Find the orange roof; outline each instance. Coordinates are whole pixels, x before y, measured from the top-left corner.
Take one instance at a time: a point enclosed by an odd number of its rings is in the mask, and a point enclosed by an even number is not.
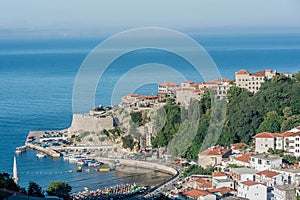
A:
[[[234,80],[226,78],[220,78],[219,80],[222,82],[230,82],[228,83],[233,82],[234,82]]]
[[[177,86],[179,85],[173,82],[165,82],[158,85],[161,86]]]
[[[266,177],[273,178],[275,176],[279,175],[279,173],[268,170],[263,170],[265,171],[261,171],[255,174],[260,175],[265,175]]]
[[[220,146],[215,146],[217,147],[210,148],[200,153],[200,154],[213,155],[224,155],[230,151],[232,149],[222,147]]]
[[[260,183],[253,181],[250,180],[242,182],[242,184],[249,186],[251,186],[255,185],[260,184]]]
[[[241,70],[235,73],[240,75],[244,74],[251,74],[246,70]]]
[[[169,89],[171,91],[177,91],[183,89],[180,87],[174,87]]]
[[[221,193],[222,195],[230,193],[232,190],[231,189],[226,187],[221,187],[223,188],[216,188],[207,190],[211,193]]]
[[[131,97],[138,97],[140,95],[136,94],[130,94]]]
[[[242,148],[248,147],[248,145],[244,143],[234,143],[236,144],[231,144],[232,149],[244,149]]]
[[[265,76],[265,70],[261,70],[261,71],[256,72],[250,75],[253,76],[261,76],[259,77],[264,76]]]
[[[204,190],[199,190],[194,189],[184,192],[183,193],[184,196],[186,196],[194,198],[202,196],[207,196],[209,193],[210,195],[210,193]]]
[[[282,134],[274,133],[267,132],[263,132],[261,133],[260,133],[254,136],[253,138],[271,138],[282,137]]]
[[[157,99],[159,97],[152,95],[147,95],[149,96],[144,96],[144,98],[149,99]]]
[[[250,156],[251,158],[252,154],[245,154],[239,157],[236,157],[235,159],[242,162],[248,163],[250,160]]]
[[[222,172],[213,172],[212,175],[214,177],[226,176],[226,174]]]
[[[191,84],[191,87],[198,87],[199,85],[199,83],[195,83]]]

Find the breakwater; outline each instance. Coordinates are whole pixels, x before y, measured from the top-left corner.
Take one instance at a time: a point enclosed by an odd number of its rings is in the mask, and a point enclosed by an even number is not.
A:
[[[50,148],[46,147],[46,148],[32,144],[33,143],[25,143],[26,147],[35,150],[42,152],[53,158],[58,158],[62,155],[61,154],[55,151]]]

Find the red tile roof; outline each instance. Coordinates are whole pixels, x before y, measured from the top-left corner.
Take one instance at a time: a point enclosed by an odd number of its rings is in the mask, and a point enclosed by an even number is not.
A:
[[[242,162],[249,163],[250,159],[250,157],[253,155],[251,154],[245,154],[239,157],[236,157],[235,159]]]
[[[279,175],[279,173],[273,171],[267,170],[263,170],[265,171],[261,171],[255,174],[259,175],[263,175],[269,178],[273,178],[275,176]]]
[[[244,143],[236,143],[231,145],[232,149],[243,149],[247,147],[248,147],[248,145]]]
[[[213,172],[212,175],[214,177],[226,176],[226,174],[222,172]]]
[[[130,94],[131,97],[139,97],[139,95],[137,94]]]
[[[261,70],[261,71],[256,72],[252,74],[251,75],[251,76],[255,76],[264,77],[265,75],[265,70]]]
[[[213,155],[224,155],[228,153],[230,150],[231,152],[231,149],[222,147],[220,146],[215,146],[217,147],[210,148],[200,153],[200,154]]]
[[[183,193],[184,196],[188,196],[189,197],[194,198],[202,196],[207,196],[209,193],[210,195],[210,193],[204,190],[199,190],[194,189],[184,192]]]
[[[216,188],[207,190],[211,193],[218,193],[223,194],[221,195],[227,194],[233,191],[231,189],[226,187],[221,187],[223,188]]]
[[[241,70],[235,73],[240,75],[244,74],[251,74],[246,70]]]
[[[260,184],[260,183],[253,181],[250,180],[242,182],[242,184],[249,186],[251,186],[255,185]]]
[[[274,133],[267,132],[263,132],[261,133],[260,133],[254,136],[253,138],[271,138],[282,137],[282,134]]]
[[[165,82],[158,85],[161,86],[177,86],[179,85],[173,82]]]

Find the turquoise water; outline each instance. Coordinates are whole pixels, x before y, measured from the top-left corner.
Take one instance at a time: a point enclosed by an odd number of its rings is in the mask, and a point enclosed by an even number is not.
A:
[[[12,166],[15,147],[23,145],[29,130],[65,129],[70,125],[72,116],[72,96],[73,86],[77,71],[86,56],[102,39],[60,39],[52,40],[16,40],[0,41],[0,161],[1,171],[12,172]],[[300,35],[278,35],[276,36],[229,36],[197,37],[193,38],[205,47],[216,63],[223,77],[234,78],[234,72],[242,68],[246,68],[250,71],[255,71],[267,68],[274,69],[281,71],[295,72],[300,70]],[[113,172],[94,176],[93,173],[82,175],[66,172],[75,167],[62,160],[53,160],[49,158],[42,160],[35,159],[35,151],[30,151],[16,158],[19,165],[20,179],[20,185],[26,188],[29,180],[34,180],[45,188],[52,181],[68,181],[76,190],[80,190],[85,186],[92,185],[102,187],[116,184],[116,183],[129,181],[128,179],[119,177]],[[115,82],[121,77],[123,73],[135,66],[148,63],[161,63],[172,67],[185,74],[188,79],[201,82],[201,78],[196,75],[188,62],[168,52],[149,50],[133,52],[121,57],[112,64],[99,85],[96,96],[97,104],[109,105],[111,101],[110,99]],[[140,88],[138,92],[143,94],[156,93],[156,86],[152,84]],[[143,80],[144,73],[134,77],[138,80]],[[134,177],[138,180],[141,177]]]

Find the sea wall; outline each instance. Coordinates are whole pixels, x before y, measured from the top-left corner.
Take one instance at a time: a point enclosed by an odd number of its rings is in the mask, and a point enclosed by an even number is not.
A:
[[[150,169],[158,171],[169,174],[173,175],[173,176],[177,174],[177,170],[176,170],[173,168],[163,165],[156,163],[140,161],[132,160],[119,159],[120,163],[125,164],[123,165],[129,166],[143,168]]]
[[[26,147],[29,148],[36,150],[37,150],[44,153],[53,158],[58,158],[60,157],[60,153],[58,153],[55,151],[49,148],[39,147],[41,146],[34,145],[31,143],[26,143]]]
[[[113,129],[113,117],[111,116],[101,117],[97,115],[81,114],[74,114],[73,117],[71,126],[69,129],[70,132],[77,132],[84,131],[95,132],[99,132],[104,129],[111,130],[109,129]]]
[[[174,176],[177,175],[178,171],[175,169],[171,167],[166,166],[161,164],[149,162],[133,160],[121,159],[117,159],[121,162],[120,163],[125,165],[126,166],[142,168],[155,170],[158,171],[169,174]],[[104,162],[111,162],[112,159],[106,158],[97,158],[99,161]]]

